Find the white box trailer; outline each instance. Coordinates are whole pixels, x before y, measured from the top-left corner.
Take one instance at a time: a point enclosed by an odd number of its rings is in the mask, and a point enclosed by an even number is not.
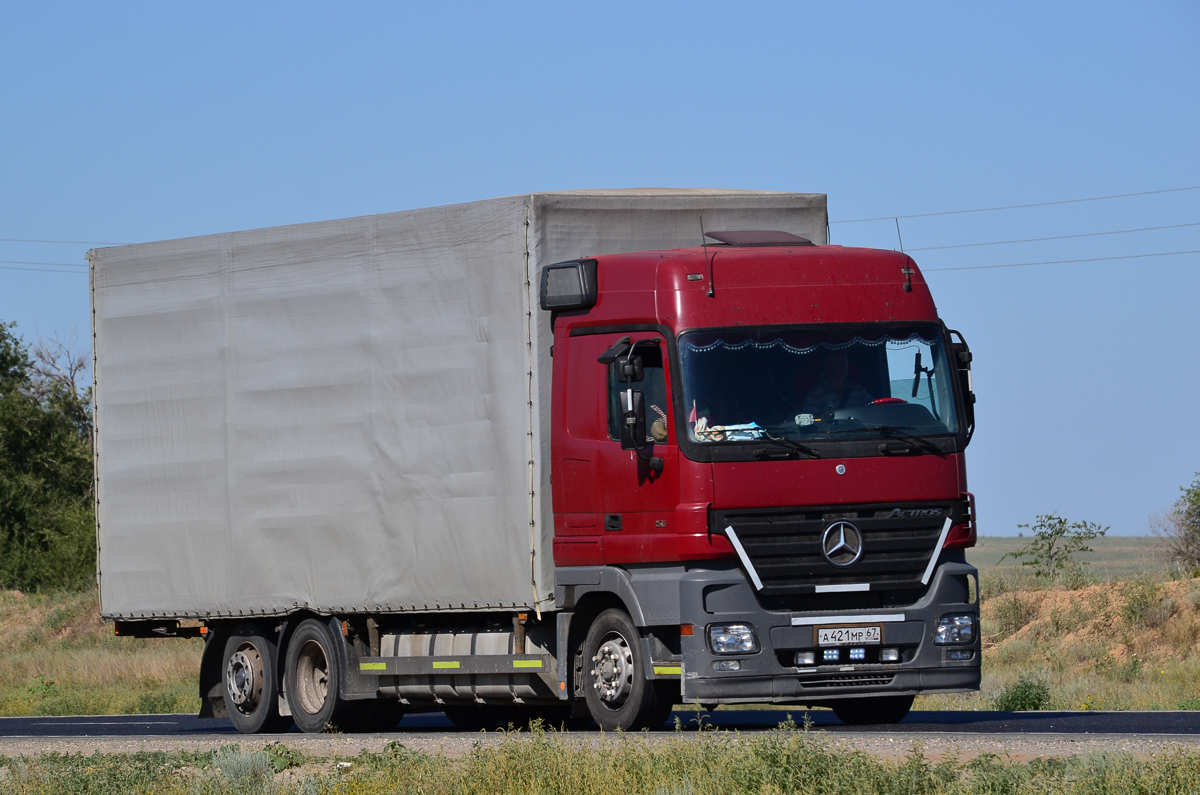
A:
[[[549,450],[550,314],[538,310],[537,273],[546,264],[581,256],[696,246],[706,229],[783,229],[825,244],[828,222],[824,195],[693,189],[641,189],[542,193],[420,210],[94,250],[91,261],[95,377],[98,573],[103,617],[126,620],[285,616],[301,609],[331,615],[554,608]]]

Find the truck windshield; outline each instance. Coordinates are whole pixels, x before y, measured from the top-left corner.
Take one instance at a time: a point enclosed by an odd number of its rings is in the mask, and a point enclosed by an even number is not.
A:
[[[876,437],[890,429],[921,436],[955,434],[958,430],[950,370],[938,324],[903,324],[837,325],[685,332],[678,340],[688,433],[693,442],[712,444],[751,442],[771,436],[811,441]]]

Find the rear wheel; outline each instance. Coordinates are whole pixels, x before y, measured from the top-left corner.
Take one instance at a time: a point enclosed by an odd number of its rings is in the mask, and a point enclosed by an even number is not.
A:
[[[241,733],[275,733],[287,731],[292,722],[291,718],[278,714],[277,650],[275,643],[258,626],[246,623],[237,626],[226,642],[224,653],[223,697],[228,715],[235,728]]]
[[[341,642],[340,638],[335,638],[327,625],[315,619],[305,619],[297,628],[288,642],[285,671],[286,693],[295,723],[304,732],[315,733],[338,728],[352,713],[349,703],[339,697],[338,688],[341,677],[339,658],[335,651],[335,642]]]
[[[647,675],[638,633],[627,613],[617,609],[610,609],[601,613],[591,625],[584,643],[584,665],[583,688],[588,710],[600,728],[606,731],[635,731],[644,728],[659,728],[670,712],[670,701]]]
[[[831,705],[834,712],[843,723],[850,725],[892,724],[900,722],[908,713],[914,701],[914,696],[894,696],[871,698],[853,699],[837,702]]]

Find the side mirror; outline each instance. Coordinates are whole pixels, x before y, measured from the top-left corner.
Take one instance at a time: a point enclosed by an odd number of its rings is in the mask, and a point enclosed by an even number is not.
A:
[[[646,446],[646,421],[644,403],[644,393],[638,390],[628,389],[621,393],[622,416],[620,430],[621,450],[643,450]]]
[[[951,349],[955,359],[962,392],[964,400],[964,410],[968,426],[968,441],[973,434],[975,418],[974,413],[974,406],[976,399],[973,389],[971,367],[973,360],[973,356],[962,334],[955,330],[947,329],[947,333],[951,336]]]
[[[616,375],[618,383],[624,383],[639,382],[644,380],[644,368],[642,356],[632,355],[625,355],[616,359]]]

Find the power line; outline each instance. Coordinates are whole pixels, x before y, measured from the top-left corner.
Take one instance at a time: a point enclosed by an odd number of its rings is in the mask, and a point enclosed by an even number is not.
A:
[[[934,212],[903,215],[893,215],[869,218],[837,220],[828,222],[832,224],[840,224],[930,217],[1029,208],[1134,197],[1196,190],[1200,190],[1200,185],[1131,193],[1043,202],[1014,205]]]
[[[126,244],[107,241],[75,241],[59,240],[37,239],[26,239],[0,238],[0,242],[32,243],[49,244],[93,245],[124,245]]]
[[[53,268],[85,268],[89,266],[78,262],[31,262],[26,259],[0,259],[0,262],[10,265],[49,265]]]
[[[88,271],[72,270],[59,270],[46,268],[20,267],[5,265],[0,265],[0,269],[22,271],[28,271],[40,273],[67,273],[79,275],[88,275]]]
[[[1200,226],[1200,221],[1181,224],[1098,232],[1035,238],[949,245],[906,249],[911,252],[954,249],[1008,244],[1037,242],[1092,237],[1171,229]]]
[[[1134,259],[1195,254],[1200,254],[1200,250],[1191,250],[1189,251],[1181,251],[1130,255],[1047,261],[975,266],[965,266],[942,268],[923,268],[922,272],[975,270],[1065,264]]]

